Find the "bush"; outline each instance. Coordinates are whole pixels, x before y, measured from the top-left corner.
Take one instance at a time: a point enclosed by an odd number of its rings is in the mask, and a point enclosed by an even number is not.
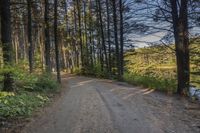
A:
[[[76,67],[74,68],[72,73],[79,75],[83,72],[82,71],[80,68]]]
[[[93,67],[89,66],[85,67],[80,69],[81,68],[74,68],[74,70],[75,71],[71,72],[77,75],[80,75],[91,76],[99,78],[108,78],[109,76],[108,72],[105,71],[105,68],[102,72],[101,65],[102,64],[98,63],[96,65],[95,63]]]
[[[38,77],[37,81],[36,81],[34,90],[39,91],[55,90],[58,88],[58,84],[56,80],[52,78],[52,75],[44,73],[45,74],[43,74],[39,76]]]
[[[174,92],[172,93],[176,92],[176,82],[175,80],[167,79],[163,79],[150,76],[146,76],[133,73],[128,73],[126,72],[123,77],[125,81],[134,85],[141,85],[145,87],[148,87],[152,89],[161,90],[159,91]]]

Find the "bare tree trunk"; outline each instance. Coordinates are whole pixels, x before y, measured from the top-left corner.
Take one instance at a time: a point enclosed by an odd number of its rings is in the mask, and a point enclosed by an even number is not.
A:
[[[45,60],[46,70],[47,72],[51,72],[51,68],[50,53],[50,41],[49,26],[49,0],[45,0],[45,11],[44,15],[45,23]]]
[[[31,8],[32,0],[27,0],[27,4],[28,4],[27,8],[28,14],[28,28],[26,29],[28,29],[27,33],[28,31],[28,37],[29,51],[29,70],[31,74],[33,70],[33,50],[32,35],[32,13],[30,12],[32,12]]]
[[[57,22],[58,18],[57,20],[58,13],[57,8],[58,5],[57,0],[54,0],[54,35],[55,39],[54,37],[55,41],[55,49],[56,63],[57,76],[57,80],[60,84],[61,83],[60,68],[59,52],[58,40],[57,35],[58,37],[57,30],[58,30],[57,27]]]
[[[111,55],[111,40],[110,35],[111,37],[110,32],[110,21],[109,6],[109,0],[106,0],[106,6],[107,20],[107,35],[108,41],[107,39],[108,43],[107,41],[108,45],[108,67],[110,68],[108,68],[110,75],[112,70]]]
[[[10,0],[1,0],[0,3],[1,8],[0,14],[1,12],[1,39],[3,47],[3,58],[4,64],[12,65],[12,47],[11,30],[11,19],[10,4]],[[4,84],[3,91],[12,91],[14,90],[12,74],[8,72],[9,73],[4,73]]]
[[[123,29],[123,4],[122,0],[119,0],[120,8],[120,60],[119,58],[120,62],[120,78],[122,78],[124,70],[124,57],[123,59],[124,55],[123,56],[124,52],[124,44]]]
[[[114,34],[115,42],[116,52],[115,50],[116,54],[116,63],[117,67],[116,65],[117,69],[118,77],[120,80],[120,67],[119,58],[120,60],[119,50],[118,35],[117,21],[116,8],[116,4],[115,0],[112,0],[113,11],[113,15],[114,29]]]
[[[81,6],[80,7],[81,2],[78,0],[76,0],[77,4],[78,16],[78,22],[79,28],[78,33],[79,31],[79,37],[80,51],[81,63],[81,67],[84,67],[84,63],[83,52],[82,36],[81,20],[81,8],[80,10]]]
[[[86,51],[85,60],[86,64],[89,64],[89,60],[88,55],[89,55],[88,46],[88,41],[87,28],[87,19],[86,6],[86,1],[84,1],[84,19],[85,33],[85,38],[84,36],[85,40]]]
[[[102,44],[103,49],[105,58],[106,70],[107,72],[108,70],[108,64],[107,53],[105,41],[104,32],[103,27],[102,12],[100,0],[97,0],[97,5],[98,3],[97,7],[98,6],[99,17],[100,25],[100,30],[101,34]]]
[[[171,4],[172,12],[173,25],[174,31],[175,44],[176,50],[177,71],[177,78],[178,82],[177,91],[178,94],[183,94],[185,90],[189,88],[190,76],[189,57],[189,45],[188,30],[188,26],[187,9],[188,9],[187,5],[188,5],[187,1],[183,0],[181,0],[180,9],[179,8],[177,5],[178,1],[176,0],[170,0]]]

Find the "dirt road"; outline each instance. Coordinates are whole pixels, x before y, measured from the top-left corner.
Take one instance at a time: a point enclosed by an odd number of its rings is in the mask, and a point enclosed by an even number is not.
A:
[[[164,94],[146,89],[142,89],[138,87],[134,87],[124,83],[109,81],[111,80],[105,80],[73,76],[68,76],[62,79],[67,90],[66,92],[65,90],[59,100],[42,115],[35,119],[25,128],[24,133],[200,133],[200,109],[198,105],[189,102],[183,98],[179,98],[174,96],[168,96]]]

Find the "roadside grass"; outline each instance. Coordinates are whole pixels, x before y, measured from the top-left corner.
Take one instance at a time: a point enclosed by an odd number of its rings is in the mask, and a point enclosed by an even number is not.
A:
[[[162,78],[165,76],[162,76],[158,77],[157,75],[147,74],[148,73],[140,74],[139,74],[131,72],[125,72],[123,76],[123,81],[124,81],[130,84],[139,86],[148,87],[148,88],[157,90],[169,93],[175,93],[176,91],[176,80],[171,78],[168,77],[170,76],[166,76],[166,78]],[[108,72],[107,74],[104,70],[102,73],[100,65],[95,65],[93,69],[87,70],[82,71],[84,72],[80,71],[82,70],[74,71],[74,74],[87,76],[99,78],[107,78],[115,80],[117,80],[117,79],[116,75],[112,75],[112,77],[109,77]]]
[[[123,77],[124,81],[134,85],[137,85],[150,88],[151,89],[153,89],[166,92],[171,93],[175,93],[176,91],[176,81],[171,79],[158,78],[151,76],[144,75],[140,75],[135,73],[130,73],[126,72]]]

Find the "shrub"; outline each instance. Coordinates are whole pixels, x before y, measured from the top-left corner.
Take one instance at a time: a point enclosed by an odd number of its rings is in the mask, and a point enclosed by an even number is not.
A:
[[[34,90],[37,91],[44,91],[51,90],[53,91],[57,89],[58,88],[58,84],[56,80],[52,78],[52,75],[45,73],[43,74],[42,74],[39,76],[38,77],[37,81],[36,81]]]

